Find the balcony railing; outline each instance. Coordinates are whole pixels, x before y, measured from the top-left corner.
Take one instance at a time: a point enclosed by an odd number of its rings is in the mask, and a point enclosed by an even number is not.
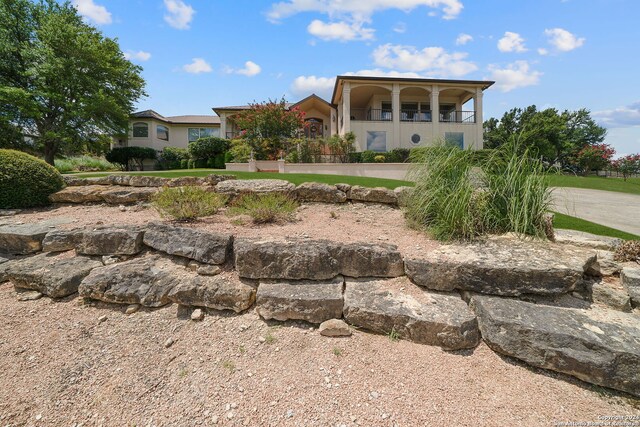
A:
[[[440,112],[440,122],[451,123],[476,123],[475,116],[475,111],[448,111],[446,112]]]
[[[401,109],[400,120],[403,122],[432,122],[432,114],[430,110],[411,110]]]
[[[351,120],[362,121],[392,121],[392,110],[388,109],[351,109]]]

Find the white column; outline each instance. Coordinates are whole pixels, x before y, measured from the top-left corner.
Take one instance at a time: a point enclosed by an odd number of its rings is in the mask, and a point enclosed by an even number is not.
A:
[[[392,112],[393,134],[391,139],[392,143],[392,147],[387,147],[387,150],[400,147],[400,107],[401,107],[400,100],[400,87],[398,83],[394,83],[392,90]]]
[[[343,134],[349,132],[350,130],[351,109],[350,104],[350,92],[351,90],[350,86],[350,82],[344,82],[342,95],[343,99],[343,113],[344,123]]]
[[[437,85],[433,85],[431,95],[431,111],[432,119],[433,139],[439,139],[444,136],[440,134],[440,125],[439,121],[440,117],[439,104],[439,88]]]
[[[226,132],[227,128],[227,118],[226,113],[222,113],[222,115],[220,117],[220,137],[223,138],[227,138]]]
[[[460,98],[459,97],[456,101],[455,110],[456,108],[456,113],[455,120],[457,121],[461,121],[463,118],[461,113],[462,109],[462,103]]]
[[[477,88],[474,98],[475,125],[476,127],[476,140],[474,146],[477,149],[482,149],[484,141],[483,140],[484,137],[483,132],[483,93],[482,88]]]

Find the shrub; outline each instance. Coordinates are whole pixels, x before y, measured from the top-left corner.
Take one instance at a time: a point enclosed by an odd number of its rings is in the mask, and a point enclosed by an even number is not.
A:
[[[231,146],[229,151],[231,158],[231,162],[238,163],[244,163],[248,162],[251,154],[252,150],[250,146],[245,140],[241,139],[231,140]]]
[[[620,262],[640,262],[640,240],[630,240],[623,242],[616,248],[614,256],[614,260]]]
[[[240,215],[244,214],[249,215],[254,223],[259,224],[278,222],[291,221],[294,213],[299,204],[289,196],[278,193],[269,193],[264,195],[252,194],[244,195],[234,202],[232,207],[228,210],[230,215]]]
[[[380,155],[376,155],[374,158],[374,162],[379,163],[384,163],[386,159],[385,155],[381,154]]]
[[[187,159],[183,159],[181,160],[180,161],[180,169],[188,169],[189,167],[189,160]]]
[[[193,142],[189,143],[188,151],[191,157],[192,158],[198,160],[206,160],[210,158],[214,158],[217,154],[222,154],[229,149],[229,141],[225,139],[217,137],[204,137],[206,138],[201,138]]]
[[[361,157],[362,163],[373,163],[375,160],[376,152],[370,150],[366,150],[361,153]]]
[[[173,169],[177,169],[182,168],[182,160],[188,160],[189,156],[188,150],[186,148],[170,147],[165,147],[161,152],[158,160],[158,164],[159,168],[166,170]]]
[[[353,152],[355,153],[350,153],[349,158],[349,162],[352,163],[362,163],[362,152]]]
[[[385,153],[385,161],[391,163],[406,163],[409,159],[410,153],[410,149],[402,148],[395,148],[389,152]]]
[[[416,182],[415,188],[408,200],[407,215],[410,222],[426,228],[437,238],[442,240],[459,239],[469,240],[488,233],[514,232],[521,235],[546,236],[547,228],[545,217],[551,198],[544,166],[526,150],[521,150],[515,142],[499,148],[478,166],[473,151],[444,146],[428,147],[413,150],[411,160],[415,164],[410,172],[410,178]]]
[[[193,168],[199,168],[197,169],[203,168],[207,168],[207,164],[208,160],[206,159],[195,159],[192,164]]]
[[[38,207],[49,204],[49,195],[58,191],[65,186],[61,175],[56,169],[40,159],[20,151],[0,149],[0,208],[6,209]]]
[[[204,188],[197,186],[187,186],[183,187],[164,187],[152,197],[152,204],[163,217],[168,216],[178,220],[192,220],[197,218],[215,214],[226,203],[226,197],[220,194],[208,191]]]
[[[122,169],[127,171],[132,169],[132,167],[137,166],[139,170],[144,170],[143,165],[144,160],[149,159],[156,160],[157,152],[153,148],[132,146],[130,147],[115,147],[105,155],[108,162],[119,164]]]
[[[55,168],[61,173],[65,173],[77,171],[81,172],[84,171],[105,171],[116,170],[118,167],[103,158],[88,156],[78,156],[59,159],[55,159]]]

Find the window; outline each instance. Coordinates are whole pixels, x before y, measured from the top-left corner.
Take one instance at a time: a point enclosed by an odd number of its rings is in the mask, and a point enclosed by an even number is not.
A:
[[[404,121],[412,121],[417,118],[418,107],[418,103],[402,103],[401,106],[401,120]]]
[[[445,142],[450,145],[460,147],[458,148],[464,149],[464,133],[460,132],[445,132]]]
[[[367,150],[378,152],[387,152],[386,145],[386,131],[367,131]]]
[[[161,125],[157,125],[157,138],[162,140],[169,141],[169,128],[165,126]]]
[[[148,124],[143,122],[133,123],[133,137],[136,138],[145,138],[149,136],[148,133]]]
[[[188,131],[189,142],[193,142],[200,138],[209,137],[220,137],[220,132],[219,128],[189,128]]]

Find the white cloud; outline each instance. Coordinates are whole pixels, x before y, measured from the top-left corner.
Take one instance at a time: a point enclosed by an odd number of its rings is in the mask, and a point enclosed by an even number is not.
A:
[[[544,48],[538,48],[537,51],[539,55],[544,56],[549,54],[548,50]]]
[[[189,73],[193,74],[208,73],[212,71],[212,67],[202,58],[193,58],[192,62],[183,66],[183,70]]]
[[[477,70],[477,66],[472,62],[465,60],[467,53],[457,52],[449,53],[444,49],[440,47],[429,47],[419,50],[412,46],[385,44],[375,49],[373,53],[374,63],[380,67],[402,71],[426,73],[447,77],[452,76],[457,77],[462,76]]]
[[[352,18],[354,22],[368,22],[374,13],[390,9],[397,9],[407,12],[421,6],[442,10],[444,19],[453,19],[461,13],[464,4],[459,0],[334,0],[286,0],[273,4],[267,16],[272,22],[276,22],[299,13],[308,12],[316,12],[328,15],[332,18],[346,16]]]
[[[307,29],[310,34],[324,40],[338,40],[342,41],[361,40],[369,40],[373,39],[375,29],[362,27],[362,24],[356,23],[348,23],[343,21],[327,23],[319,20],[314,20],[309,25]]]
[[[549,39],[549,43],[553,46],[559,51],[563,52],[567,52],[578,48],[582,46],[586,40],[585,38],[580,38],[568,31],[561,28],[555,28],[551,29],[546,29],[545,32]]]
[[[536,71],[530,69],[530,64],[526,61],[515,61],[514,63],[510,64],[505,68],[500,68],[494,65],[489,65],[490,79],[496,81],[495,87],[503,92],[508,92],[517,88],[525,87],[539,84],[539,80],[543,73]]]
[[[306,96],[315,93],[326,99],[330,96],[335,84],[335,77],[328,78],[324,77],[317,77],[312,75],[310,76],[300,76],[295,79],[291,86],[291,92],[297,96]]]
[[[143,62],[148,60],[152,57],[151,53],[143,51],[126,51],[128,52],[124,53],[125,58],[131,60],[135,60]]]
[[[636,102],[628,106],[624,106],[609,110],[598,111],[593,113],[594,119],[600,124],[609,128],[620,128],[636,126],[640,126],[640,102]]]
[[[77,9],[79,14],[98,25],[104,25],[112,23],[112,17],[111,13],[107,10],[105,6],[95,4],[93,0],[73,0],[72,2],[73,6]]]
[[[473,41],[473,37],[471,35],[463,33],[460,33],[455,41],[456,45],[464,45],[468,43],[469,42]]]
[[[407,31],[407,27],[406,23],[402,22],[398,22],[392,29],[394,32],[399,33],[401,34],[406,32]]]
[[[246,61],[245,63],[245,67],[241,69],[234,71],[238,74],[244,75],[248,77],[252,77],[259,74],[261,71],[261,67],[257,64],[251,61]]]
[[[504,35],[498,42],[498,49],[502,52],[519,52],[519,53],[527,51],[527,50],[524,44],[524,39],[517,33],[507,31]]]
[[[172,27],[178,29],[190,29],[190,22],[192,21],[195,11],[191,5],[186,4],[181,0],[163,0],[168,13],[164,15],[164,20]]]

